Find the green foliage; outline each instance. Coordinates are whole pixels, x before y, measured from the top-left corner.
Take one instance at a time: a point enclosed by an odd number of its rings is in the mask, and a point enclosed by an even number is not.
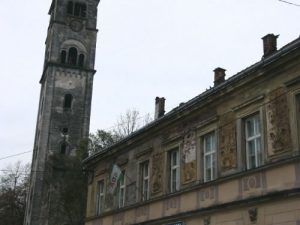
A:
[[[76,155],[64,155],[57,153],[51,155],[48,166],[49,170],[48,181],[52,185],[51,202],[53,215],[50,215],[52,220],[56,222],[62,222],[58,219],[62,217],[65,218],[65,223],[71,225],[80,225],[84,224],[84,220],[86,205],[87,183],[87,179],[86,175],[82,169],[82,160],[87,154],[87,141],[83,140],[80,144],[76,152]]]
[[[0,225],[22,225],[23,223],[25,213],[26,201],[27,190],[28,190],[30,164],[22,165],[19,161],[15,165],[7,167],[0,176]]]
[[[140,121],[140,114],[138,110],[134,109],[128,109],[125,113],[121,114],[118,119],[114,129],[111,131],[97,130],[95,134],[90,134],[88,146],[89,151],[89,155],[91,155],[95,153],[103,150],[109,147],[124,138],[131,134],[143,126],[144,126],[151,122],[152,120],[151,116],[148,114],[142,117],[143,121]]]
[[[101,151],[107,148],[115,143],[119,140],[120,140],[120,137],[110,132],[102,130],[97,130],[95,134],[90,134],[89,142],[88,146],[89,152],[90,155],[96,152]]]

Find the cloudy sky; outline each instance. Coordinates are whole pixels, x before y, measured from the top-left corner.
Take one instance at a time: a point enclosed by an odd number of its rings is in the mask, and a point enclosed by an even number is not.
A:
[[[91,131],[98,129],[111,129],[116,123],[117,117],[128,109],[138,109],[142,115],[154,112],[154,100],[156,96],[165,97],[167,111],[199,94],[213,85],[213,68],[224,67],[229,77],[260,60],[262,55],[262,37],[269,33],[280,34],[278,42],[279,48],[300,36],[300,7],[274,0],[101,0],[99,5],[98,24],[99,29],[97,46],[96,73],[94,83],[91,122]],[[40,87],[39,81],[42,71],[44,52],[44,45],[49,19],[47,14],[51,0],[15,0],[1,2],[0,27],[1,31],[0,42],[1,47],[0,64],[0,169],[19,160],[26,162],[31,161]],[[19,156],[7,158],[6,157],[24,152],[28,152]],[[300,5],[300,0],[291,0],[290,2]]]

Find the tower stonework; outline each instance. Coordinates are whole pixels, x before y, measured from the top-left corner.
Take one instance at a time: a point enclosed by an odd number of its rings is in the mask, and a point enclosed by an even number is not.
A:
[[[50,19],[46,43],[45,59],[43,73],[40,81],[41,88],[33,155],[29,194],[28,193],[24,225],[54,225],[54,223],[49,217],[54,213],[50,211],[55,209],[50,208],[52,185],[46,180],[47,170],[47,163],[51,155],[57,153],[67,156],[75,155],[76,150],[79,143],[82,139],[88,137],[92,95],[93,77],[96,71],[94,69],[97,32],[96,26],[97,24],[97,8],[100,0],[53,0],[49,11]],[[66,224],[63,218],[55,225],[62,225]]]

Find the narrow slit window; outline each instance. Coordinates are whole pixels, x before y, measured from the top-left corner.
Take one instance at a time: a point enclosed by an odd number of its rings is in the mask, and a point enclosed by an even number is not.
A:
[[[66,94],[64,100],[64,108],[66,109],[70,109],[72,105],[73,97],[71,94]]]
[[[66,63],[66,55],[67,55],[65,50],[62,50],[61,53],[61,63],[64,64]]]
[[[64,128],[63,127],[61,131],[63,135],[67,135],[69,130],[67,129],[69,128],[65,127]]]
[[[84,54],[81,54],[79,55],[78,66],[83,67],[84,63],[84,58],[85,58]]]
[[[64,142],[60,145],[60,152],[62,155],[66,155],[67,153],[68,148],[68,144]]]

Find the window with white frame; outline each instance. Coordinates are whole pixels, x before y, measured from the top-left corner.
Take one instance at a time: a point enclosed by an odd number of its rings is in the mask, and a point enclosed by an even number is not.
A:
[[[148,200],[149,198],[149,162],[148,160],[140,164],[140,175],[141,193],[141,200],[144,201]]]
[[[212,132],[203,136],[203,172],[204,182],[207,182],[215,179],[216,177],[216,139],[215,132]]]
[[[179,149],[177,148],[175,149],[170,151],[169,153],[170,171],[170,192],[175,192],[179,190],[180,186],[180,164]]]
[[[105,196],[104,187],[104,180],[102,180],[97,182],[97,187],[96,204],[96,215],[100,215],[101,212],[102,214],[104,207],[104,194]]]
[[[247,169],[250,169],[258,167],[262,165],[262,147],[261,124],[259,114],[256,114],[245,119],[245,127],[246,155],[246,161]]]
[[[125,177],[125,171],[122,171],[122,174],[119,181],[119,187],[118,200],[118,204],[119,208],[124,207],[125,205],[125,194],[126,190]]]

